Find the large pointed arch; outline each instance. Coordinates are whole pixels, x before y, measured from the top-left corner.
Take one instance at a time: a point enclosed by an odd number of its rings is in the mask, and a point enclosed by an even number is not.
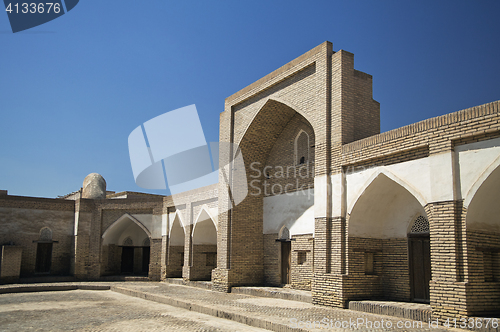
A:
[[[199,212],[194,225],[192,233],[192,241],[194,245],[203,244],[208,244],[217,245],[217,225],[210,212],[208,206],[204,205]]]
[[[131,215],[127,213],[125,213],[108,227],[104,232],[102,236],[103,244],[113,243],[118,242],[118,239],[125,230],[129,227],[131,222],[140,228],[145,233],[148,238],[151,238],[151,233],[144,224],[137,219]]]
[[[182,215],[179,210],[176,210],[173,216],[172,221],[169,226],[169,235],[175,221],[178,220],[178,221],[183,229],[186,225],[183,219]]]
[[[185,238],[185,228],[181,215],[178,210],[175,213],[171,223],[168,235],[169,239],[169,246],[184,246]]]
[[[196,228],[196,224],[200,221],[202,221],[208,219],[212,220],[213,223],[216,229],[218,229],[217,218],[217,216],[211,210],[208,206],[207,204],[203,204],[195,219],[195,222],[193,230],[193,235],[194,233],[194,229]]]
[[[220,267],[242,269],[243,273],[242,283],[253,283],[264,278],[264,216],[263,212],[264,198],[264,184],[267,179],[264,175],[267,166],[279,165],[268,161],[278,141],[284,140],[290,134],[291,138],[288,143],[293,143],[296,133],[296,128],[287,129],[288,125],[292,126],[295,122],[300,122],[311,129],[309,135],[314,138],[314,127],[302,110],[294,108],[273,98],[265,99],[259,110],[250,114],[241,114],[242,117],[248,116],[251,120],[235,130],[234,142],[238,144],[243,156],[245,169],[247,175],[246,179],[233,177],[231,182],[247,181],[248,194],[243,201],[232,209],[229,222],[232,227],[226,227],[221,231],[229,234],[223,234],[220,248],[225,247],[220,253]],[[289,150],[290,165],[294,165],[293,160],[293,144]],[[300,181],[315,183],[311,179],[314,175]],[[237,111],[233,116],[238,117],[241,115]],[[247,242],[248,246],[236,245]],[[246,249],[252,247],[251,253]],[[227,199],[220,199],[224,203]],[[239,118],[238,124],[242,124]],[[292,181],[295,186],[296,181]]]
[[[363,195],[366,190],[375,180],[381,176],[384,176],[398,184],[409,192],[420,204],[420,205],[425,206],[427,202],[423,195],[419,191],[397,176],[386,168],[382,166],[377,169],[365,182],[357,191],[356,198],[350,202],[347,208],[347,212],[350,214],[353,208],[357,203],[359,199]]]
[[[309,115],[303,111],[298,106],[291,103],[280,98],[273,97],[271,98],[266,98],[265,101],[258,111],[247,125],[243,132],[240,142],[242,142],[245,136],[250,132],[256,121],[259,122],[259,117],[263,117],[261,113],[265,112],[270,108],[281,108],[288,111],[293,115],[293,114],[297,113],[304,117],[310,124],[314,131],[317,129],[312,125],[313,123],[309,117]],[[289,119],[288,115],[283,117],[282,110],[274,114],[277,119],[281,118],[287,122]],[[267,117],[268,119],[271,117]]]
[[[422,215],[427,218],[422,202],[423,198],[416,196],[402,184],[400,180],[396,181],[398,177],[389,176],[391,172],[378,172],[373,178],[358,197],[349,212],[349,236],[381,239],[390,238],[405,238],[408,230],[408,224],[413,220],[416,215]]]
[[[500,165],[496,164],[499,158],[485,170],[478,179],[470,191],[464,204],[467,208],[466,221],[467,229],[492,233],[500,234],[500,206],[498,203],[498,197],[500,197]]]

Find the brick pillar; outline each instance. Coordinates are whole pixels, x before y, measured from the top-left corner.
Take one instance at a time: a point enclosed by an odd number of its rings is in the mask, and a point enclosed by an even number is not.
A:
[[[91,222],[90,226],[89,243],[89,255],[88,260],[89,264],[88,269],[88,278],[92,280],[97,280],[100,276],[101,243],[102,239],[101,227],[102,215],[102,211],[99,205],[100,205],[99,200],[95,200],[93,205]]]
[[[463,274],[462,269],[463,265],[462,258],[462,206],[460,202],[453,201],[438,202],[430,203],[424,207],[428,217],[430,229],[431,263],[430,300],[434,316],[438,318],[458,318],[467,315],[466,298],[466,286],[462,279]]]
[[[155,281],[160,281],[161,277],[162,259],[163,254],[162,250],[162,246],[163,238],[151,238],[150,241],[150,256],[149,273],[148,275],[150,280]]]
[[[164,281],[167,277],[167,273],[168,267],[167,262],[168,264],[168,235],[163,235],[161,239],[160,269],[160,279]]]
[[[192,241],[192,234],[193,228],[191,208],[191,204],[187,204],[186,209],[187,213],[186,220],[189,220],[189,225],[184,227],[185,236],[184,243],[184,264],[182,272],[182,278],[185,280],[191,280],[191,269],[193,260],[192,259],[192,248],[193,250]]]
[[[93,202],[92,200],[84,199],[81,198],[75,201],[75,220],[74,253],[74,274],[77,279],[89,279],[89,256],[90,234],[92,218]]]

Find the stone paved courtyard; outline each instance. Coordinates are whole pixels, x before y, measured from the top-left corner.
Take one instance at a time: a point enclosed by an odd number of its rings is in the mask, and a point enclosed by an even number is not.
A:
[[[268,298],[237,294],[214,292],[209,290],[174,284],[151,282],[110,282],[106,283],[76,283],[21,285],[8,285],[0,286],[0,291],[25,292],[0,294],[0,331],[206,331],[351,331],[442,331],[449,330],[442,327],[432,328],[425,323],[399,318],[312,305],[308,303],[274,298]],[[43,287],[91,287],[110,287],[112,290],[77,290],[33,292]],[[31,287],[31,293],[19,287]],[[311,322],[322,322],[313,326],[307,324]]]
[[[194,312],[184,309],[140,299],[109,291],[72,290],[72,291],[39,292],[31,293],[5,294],[0,295],[0,331],[115,331],[119,332],[134,331],[221,331],[225,332],[238,331],[266,331],[263,329],[255,328],[228,320]]]

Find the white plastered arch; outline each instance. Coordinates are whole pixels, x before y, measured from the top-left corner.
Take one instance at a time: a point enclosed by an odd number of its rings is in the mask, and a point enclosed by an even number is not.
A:
[[[102,236],[103,242],[105,243],[108,237],[112,236],[113,232],[114,232],[118,233],[113,235],[116,237],[120,235],[117,234],[121,234],[120,229],[124,227],[122,226],[127,220],[131,221],[144,231],[148,238],[151,238],[151,232],[140,221],[128,213],[125,213],[108,227],[105,231]]]
[[[422,206],[425,206],[427,203],[426,199],[423,196],[418,190],[411,186],[406,182],[394,174],[386,168],[382,166],[377,169],[363,185],[357,192],[356,197],[349,205],[347,211],[350,214],[352,210],[360,198],[366,190],[372,183],[376,179],[381,175],[384,175],[396,183],[400,185],[404,188],[415,197]]]
[[[185,242],[185,233],[184,222],[183,222],[181,214],[179,210],[176,210],[176,211],[169,226],[168,239],[169,246],[183,246]],[[180,238],[175,236],[172,239],[172,234],[175,229],[174,230],[174,225],[176,222],[176,220],[179,224],[180,228],[183,232],[179,234]]]
[[[218,221],[216,217],[214,218],[213,214],[210,210],[207,204],[203,204],[195,219],[195,223],[194,225],[192,234],[194,234],[194,229],[196,228],[196,224],[200,221],[202,221],[208,219],[208,218],[200,219],[203,215],[205,212],[207,216],[208,215],[209,219],[211,219],[217,231],[218,231]]]
[[[500,165],[500,156],[498,156],[477,178],[474,182],[474,183],[467,193],[464,202],[464,207],[468,208],[470,204],[479,189],[486,180]]]
[[[179,210],[176,210],[172,219],[170,223],[169,224],[169,231],[168,233],[170,238],[171,231],[174,223],[176,219],[178,219],[182,229],[184,230],[185,224],[183,220],[182,214],[181,214]]]
[[[218,229],[217,224],[211,214],[207,205],[205,203],[199,212],[191,234],[193,244],[217,244],[217,235]],[[198,230],[197,232],[203,231],[204,236],[200,236],[195,232]],[[211,226],[212,224],[215,229],[215,233]],[[202,227],[202,231],[198,229]],[[210,222],[211,224],[206,225]]]

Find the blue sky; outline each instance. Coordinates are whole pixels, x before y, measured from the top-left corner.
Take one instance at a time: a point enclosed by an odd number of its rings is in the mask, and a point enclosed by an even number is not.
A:
[[[12,34],[6,12],[0,15],[0,189],[7,189],[11,195],[54,197],[79,189],[86,175],[93,172],[101,173],[107,181],[108,190],[156,192],[139,188],[134,182],[128,153],[127,138],[134,128],[148,120],[168,111],[196,103],[207,141],[218,141],[219,113],[223,111],[225,98],[327,40],[334,44],[334,50],[344,49],[355,54],[355,68],[373,75],[373,96],[381,105],[381,132],[429,118],[500,99],[500,1],[217,1],[106,1],[82,0],[73,10],[57,19],[24,32]]]

